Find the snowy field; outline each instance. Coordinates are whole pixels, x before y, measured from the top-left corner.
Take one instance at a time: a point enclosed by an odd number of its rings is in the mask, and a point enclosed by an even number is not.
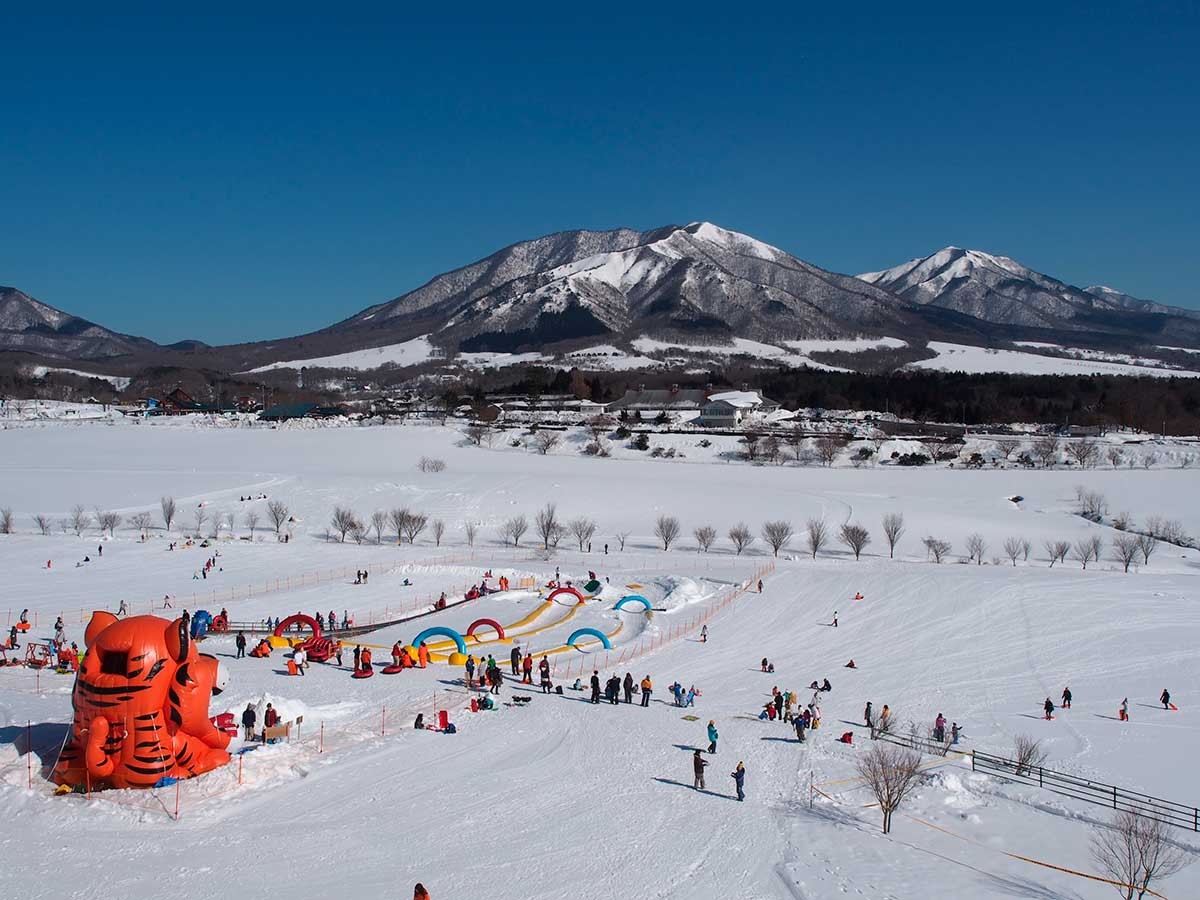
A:
[[[1087,841],[1108,816],[1106,810],[970,771],[969,757],[927,757],[922,781],[885,837],[854,763],[870,746],[861,716],[867,700],[926,732],[939,712],[965,728],[960,746],[1007,756],[1018,733],[1043,739],[1050,768],[1190,805],[1200,804],[1194,760],[1200,748],[1199,553],[1163,544],[1127,575],[1109,553],[1116,531],[1075,516],[1077,485],[1101,493],[1138,523],[1158,514],[1200,534],[1196,469],[1053,471],[750,466],[723,462],[717,444],[680,460],[581,457],[579,435],[548,456],[509,446],[471,447],[451,428],[220,429],[179,421],[50,422],[0,430],[0,506],[13,508],[17,534],[0,536],[1,625],[29,608],[34,639],[47,639],[59,614],[76,642],[92,609],[147,611],[171,594],[177,608],[227,610],[236,622],[334,609],[362,623],[421,613],[442,590],[453,600],[486,570],[543,585],[556,571],[580,585],[592,569],[606,585],[586,604],[546,603],[535,588],[512,590],[361,636],[379,662],[429,624],[461,628],[484,616],[512,627],[511,640],[553,661],[556,684],[598,671],[654,679],[653,703],[595,707],[571,689],[513,707],[507,682],[498,710],[472,714],[459,669],[444,665],[356,682],[346,666],[314,664],[304,678],[286,676],[283,658],[235,660],[230,638],[205,640],[231,675],[211,713],[272,704],[303,723],[293,741],[252,749],[223,769],[184,783],[177,789],[56,797],[47,778],[71,715],[71,677],[21,668],[0,669],[0,838],[10,897],[122,897],[152,886],[158,897],[197,898],[228,889],[259,896],[403,893],[421,880],[435,897],[712,898],[1105,898],[1115,889],[1071,872],[1098,874]],[[407,505],[447,524],[441,547],[427,530],[413,546],[329,541],[325,533],[335,503],[360,514]],[[588,515],[599,524],[588,554],[566,537],[556,554],[538,553],[532,528],[517,549],[499,545],[498,524],[552,501],[565,519]],[[821,727],[801,746],[785,726],[756,718],[775,685],[809,699],[808,683],[829,677]],[[37,533],[32,516],[66,519],[74,506],[156,515],[148,541],[124,524],[112,538]],[[200,511],[234,513],[236,536],[219,539],[218,568],[195,578],[211,548],[168,549]],[[836,540],[811,560],[799,532],[808,518],[867,526],[873,538],[859,562]],[[737,557],[724,534],[740,520],[756,532],[766,519],[790,519],[798,533],[776,561],[761,540]],[[1100,563],[1047,565],[1044,541],[1104,539]],[[693,791],[691,759],[711,718],[721,733],[704,792]],[[1155,886],[1170,900],[1200,896],[1200,865]],[[612,650],[565,650],[567,634],[583,626],[611,635]],[[276,541],[260,495],[289,504],[289,542]],[[661,513],[679,517],[683,534],[669,552],[657,549],[653,523]],[[414,715],[448,709],[457,735],[412,730]],[[879,521],[886,512],[903,512],[907,530],[890,560]],[[693,711],[671,706],[665,689],[675,679],[702,691]],[[1040,719],[1041,702],[1070,686],[1076,702],[1051,722]],[[954,545],[944,565],[928,562],[920,539],[932,534]],[[156,512],[164,493],[178,498],[179,525],[166,535]],[[1028,539],[1032,553],[1012,566],[1000,547],[1009,536]],[[709,523],[720,535],[712,553],[698,553],[692,529]],[[968,533],[985,540],[984,565],[961,564]],[[643,593],[656,611],[612,609],[624,593]],[[746,764],[746,803],[736,803],[730,775],[739,760]],[[420,456],[445,459],[445,472],[419,473]],[[479,644],[506,665],[512,643]],[[255,541],[244,540],[249,510],[261,513]],[[1180,710],[1167,713],[1155,701],[1167,686]],[[763,593],[737,589],[766,569]],[[1115,720],[1121,698],[1129,697],[1131,722]],[[465,545],[464,523],[479,524],[474,548]],[[1200,848],[1198,835],[1179,829],[1173,839]]]

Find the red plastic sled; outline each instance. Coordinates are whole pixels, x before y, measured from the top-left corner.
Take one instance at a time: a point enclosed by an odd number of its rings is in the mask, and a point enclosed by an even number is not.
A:
[[[359,669],[354,672],[351,677],[357,679],[370,678],[374,673],[374,668],[368,668],[366,669]]]
[[[403,672],[405,667],[402,665],[394,665],[394,664],[385,667],[381,670],[383,674],[397,674]]]

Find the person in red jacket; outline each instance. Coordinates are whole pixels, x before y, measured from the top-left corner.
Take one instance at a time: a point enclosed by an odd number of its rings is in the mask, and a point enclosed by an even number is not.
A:
[[[279,720],[279,714],[273,707],[271,703],[268,703],[264,714],[264,726],[268,728],[276,726]]]
[[[430,900],[430,895],[423,885],[420,883],[416,883],[414,890],[414,900]]]
[[[532,684],[532,676],[533,662],[531,653],[527,652],[523,660],[523,683],[528,684]]]

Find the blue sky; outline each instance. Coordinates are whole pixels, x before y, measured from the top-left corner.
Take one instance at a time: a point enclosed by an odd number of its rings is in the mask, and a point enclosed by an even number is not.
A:
[[[1163,302],[1200,308],[1200,15],[1195,4],[1123,5],[1119,12],[1086,5],[926,6],[918,13],[892,3],[852,10],[687,5],[643,11],[634,6],[455,6],[450,15],[417,17],[386,7],[293,4],[186,16],[149,6],[106,16],[65,3],[52,16],[0,10],[5,60],[0,78],[0,282],[107,326],[166,342],[189,338],[225,342],[283,336],[322,327],[517,240],[567,228],[649,227],[704,219],[753,235],[823,267],[850,273],[889,266],[952,243],[1001,253],[1075,284],[1104,283]]]

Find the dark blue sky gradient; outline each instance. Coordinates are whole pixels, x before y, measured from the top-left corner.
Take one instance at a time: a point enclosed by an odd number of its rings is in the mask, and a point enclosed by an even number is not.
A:
[[[1001,253],[1075,284],[1103,283],[1162,302],[1200,307],[1200,15],[1195,4],[1130,5],[1115,14],[1084,5],[922,6],[856,4],[852,13],[794,3],[776,12],[767,5],[591,5],[582,13],[562,3],[542,8],[510,4],[446,6],[446,15],[417,17],[386,7],[293,4],[187,16],[150,7],[101,16],[85,7],[42,16],[1,9],[0,281],[107,326],[166,342],[187,338],[224,342],[284,336],[327,325],[518,240],[568,228],[647,227],[705,219],[755,236],[826,268],[852,273],[889,266],[952,243]]]

